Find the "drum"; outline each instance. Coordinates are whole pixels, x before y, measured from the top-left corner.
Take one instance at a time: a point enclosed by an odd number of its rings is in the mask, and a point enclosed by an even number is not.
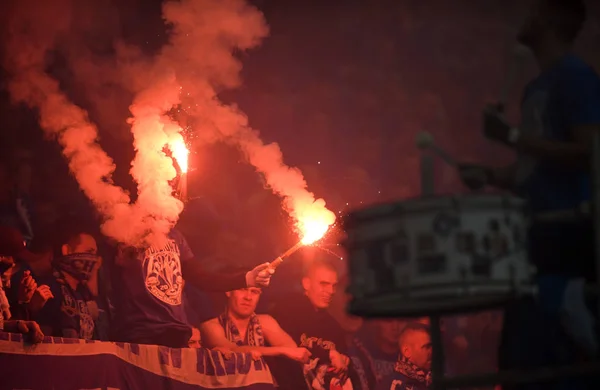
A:
[[[535,292],[532,277],[535,271],[528,261],[526,246],[527,225],[524,200],[510,196],[492,195],[466,195],[458,196],[418,198],[392,204],[379,205],[350,213],[342,222],[347,236],[343,244],[347,252],[350,281],[348,291],[352,297],[348,309],[351,314],[366,317],[409,317],[434,314],[448,314],[488,308],[504,304],[508,301]]]

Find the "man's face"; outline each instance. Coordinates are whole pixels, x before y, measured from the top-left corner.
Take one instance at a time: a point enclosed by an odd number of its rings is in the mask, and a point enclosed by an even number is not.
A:
[[[84,253],[97,254],[98,249],[97,248],[97,244],[95,239],[91,236],[87,234],[80,234],[78,240],[72,245],[66,245],[63,249],[63,255],[78,253]]]
[[[403,347],[403,355],[409,359],[414,364],[420,368],[430,370],[431,368],[432,350],[431,339],[429,333],[425,331],[417,331],[412,333],[407,345]]]
[[[191,348],[197,348],[195,349],[201,348],[201,337],[199,329],[194,327],[193,329],[192,327],[192,335],[188,342],[188,347]]]
[[[260,288],[250,287],[251,288],[238,289],[227,293],[228,301],[228,310],[238,318],[245,318],[249,317],[254,313],[262,291]]]
[[[309,299],[315,308],[320,309],[324,309],[328,307],[336,290],[338,279],[337,272],[327,267],[318,267],[310,271],[309,275],[303,278],[303,287]]]
[[[405,323],[401,321],[397,320],[378,320],[376,323],[377,331],[380,338],[384,343],[391,345],[398,345],[398,340]]]
[[[531,7],[527,17],[521,27],[517,36],[517,41],[531,49],[535,49],[545,37],[548,31],[547,15],[548,11],[544,0],[536,0]]]

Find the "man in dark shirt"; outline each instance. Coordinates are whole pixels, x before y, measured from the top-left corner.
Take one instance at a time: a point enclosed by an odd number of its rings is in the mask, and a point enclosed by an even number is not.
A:
[[[29,306],[31,314],[40,324],[45,333],[52,336],[90,340],[97,339],[95,323],[99,313],[96,299],[98,295],[98,272],[101,265],[101,258],[98,254],[98,247],[94,237],[79,227],[72,227],[64,230],[64,236],[59,241],[59,251],[52,261],[52,275],[40,279],[40,283],[49,286],[51,292],[50,296],[36,295]]]
[[[304,376],[301,368],[286,361],[280,361],[270,364],[281,389],[323,389],[327,390],[338,389],[356,389],[361,386],[356,373],[352,368],[348,356],[345,335],[342,328],[327,310],[336,291],[338,280],[338,273],[332,262],[317,258],[309,265],[302,280],[304,294],[290,297],[277,303],[271,314],[300,347],[306,348],[312,353],[310,361],[304,368]]]
[[[593,228],[590,220],[542,220],[539,215],[577,209],[591,199],[590,173],[593,134],[600,131],[600,79],[592,68],[572,53],[573,44],[585,21],[586,11],[582,0],[537,0],[518,36],[520,43],[531,49],[540,68],[540,73],[524,90],[521,108],[521,124],[518,129],[509,125],[497,109],[489,107],[484,114],[484,129],[487,137],[511,147],[518,154],[515,163],[501,168],[463,166],[460,170],[461,177],[468,186],[475,189],[488,185],[511,190],[528,200],[530,209],[537,215],[528,232],[529,256],[538,269],[539,304],[531,307],[512,307],[506,312],[501,364],[507,368],[527,368],[532,365],[553,364],[574,359],[575,350],[570,358],[556,347],[562,343],[566,351],[570,346],[558,336],[565,330],[584,353],[593,358],[598,352],[598,343],[594,335],[593,321],[584,304],[583,281],[594,277],[594,249]]]
[[[116,259],[112,274],[115,279],[113,283],[114,303],[117,312],[114,319],[115,327],[115,338],[119,341],[143,344],[155,344],[178,348],[186,347],[192,335],[192,329],[187,319],[183,302],[183,286],[185,281],[204,291],[224,292],[246,287],[267,286],[274,271],[269,267],[269,263],[261,264],[250,271],[232,274],[225,273],[221,274],[206,271],[200,262],[194,260],[194,256],[182,234],[174,228],[169,234],[167,243],[161,248],[151,247],[140,249],[120,247]]]

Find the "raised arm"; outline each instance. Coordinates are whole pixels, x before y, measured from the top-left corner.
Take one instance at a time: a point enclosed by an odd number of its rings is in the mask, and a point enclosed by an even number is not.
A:
[[[175,229],[172,233],[179,247],[183,278],[188,282],[203,291],[224,292],[254,286],[267,286],[274,271],[269,267],[269,263],[262,264],[247,272],[235,273],[221,273],[208,271],[204,267],[194,256],[184,236]]]
[[[247,287],[246,274],[245,272],[232,274],[218,273],[206,270],[200,262],[192,258],[181,262],[183,277],[185,281],[193,285],[197,288],[203,291],[218,292],[225,292]]]

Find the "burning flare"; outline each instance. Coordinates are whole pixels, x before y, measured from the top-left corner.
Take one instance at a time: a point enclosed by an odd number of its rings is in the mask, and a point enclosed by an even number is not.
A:
[[[179,166],[182,174],[186,174],[188,170],[188,165],[189,151],[182,137],[169,143],[169,149],[171,150],[173,157]]]
[[[326,234],[330,226],[335,222],[335,218],[331,217],[332,212],[325,208],[323,203],[323,208],[315,207],[311,207],[307,214],[303,219],[299,219],[296,226],[301,236],[301,241],[303,245],[310,245],[319,240]]]

